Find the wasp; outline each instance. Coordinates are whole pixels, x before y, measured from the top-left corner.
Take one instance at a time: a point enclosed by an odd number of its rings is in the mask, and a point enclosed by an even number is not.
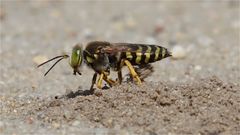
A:
[[[117,84],[121,84],[123,79],[122,74],[122,67],[127,66],[133,79],[137,82],[137,84],[143,83],[138,74],[140,74],[135,71],[136,67],[141,69],[143,67],[149,67],[150,63],[152,63],[171,56],[171,52],[170,52],[165,48],[160,46],[154,45],[141,44],[123,43],[113,43],[101,41],[94,41],[87,44],[85,49],[83,51],[82,45],[78,44],[73,47],[71,56],[67,55],[63,55],[57,56],[37,66],[39,67],[53,60],[58,59],[48,70],[44,75],[46,76],[53,67],[59,62],[63,59],[66,59],[70,57],[69,63],[73,70],[74,75],[78,74],[81,75],[80,68],[83,61],[88,65],[88,67],[92,68],[95,72],[92,78],[92,82],[90,90],[93,90],[93,87],[97,80],[97,87],[101,89],[102,82],[103,80],[109,84],[110,87]],[[117,82],[108,77],[110,74],[110,69],[118,73],[118,77]],[[98,81],[97,75],[99,75]]]

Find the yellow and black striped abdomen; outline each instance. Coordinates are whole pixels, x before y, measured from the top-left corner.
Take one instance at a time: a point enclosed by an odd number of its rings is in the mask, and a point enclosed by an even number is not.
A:
[[[121,59],[126,59],[130,61],[132,63],[130,64],[136,65],[152,63],[156,61],[158,61],[164,58],[171,56],[171,53],[165,48],[160,46],[152,45],[134,44],[130,44],[132,45],[127,45],[128,49],[129,47],[128,51],[122,52],[121,57]]]

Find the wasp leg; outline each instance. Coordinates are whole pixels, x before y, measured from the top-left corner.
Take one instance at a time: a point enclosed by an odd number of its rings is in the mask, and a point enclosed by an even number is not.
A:
[[[93,87],[96,81],[97,75],[97,73],[94,73],[92,80],[92,85],[91,83],[90,91],[94,90],[93,89]]]
[[[122,71],[120,69],[118,72],[118,81],[120,85],[122,82]]]
[[[108,76],[104,75],[103,80],[107,82],[109,85],[111,87],[116,84],[116,82],[109,78],[106,77]]]
[[[100,89],[102,89],[101,84],[102,86],[102,82],[104,75],[105,74],[101,73],[99,78],[97,82],[97,87]]]
[[[132,65],[128,60],[124,60],[124,62],[127,66],[133,78],[135,78],[137,80],[137,84],[141,84],[141,80],[135,71]]]
[[[120,85],[122,82],[123,77],[122,76],[122,71],[121,70],[124,65],[124,60],[122,60],[118,68],[119,69],[118,72],[118,79],[117,80]]]

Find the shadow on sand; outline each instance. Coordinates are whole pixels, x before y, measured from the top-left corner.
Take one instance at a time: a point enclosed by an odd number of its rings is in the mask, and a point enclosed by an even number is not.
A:
[[[55,99],[59,99],[64,98],[68,99],[77,97],[78,96],[86,96],[93,95],[95,91],[95,89],[89,90],[83,90],[82,89],[75,91],[71,91],[61,96],[55,96]],[[105,86],[101,89],[104,90],[106,90],[110,88],[111,87]]]

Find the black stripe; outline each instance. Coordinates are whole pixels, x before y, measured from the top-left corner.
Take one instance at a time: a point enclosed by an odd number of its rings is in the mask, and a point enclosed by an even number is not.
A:
[[[162,55],[162,59],[165,58],[166,58],[167,54],[167,52],[166,48],[161,48],[164,49],[165,53],[164,57]]]
[[[120,58],[122,59],[126,59],[126,52],[121,52]]]
[[[131,61],[131,64],[136,65],[136,61],[135,63],[137,56],[135,52],[131,52],[132,57],[133,57]]]
[[[158,46],[160,49],[159,55],[157,60],[161,60],[162,59],[162,55],[163,51],[164,48]]]
[[[164,58],[171,56],[169,53],[169,51],[165,48],[164,47],[165,51],[165,55]]]
[[[146,45],[139,45],[142,47],[142,51],[141,54],[142,52],[141,59],[140,63],[142,64],[145,64],[145,60],[146,56],[143,54],[146,52],[148,48]]]
[[[156,56],[155,52],[157,48],[157,46],[152,46],[154,45],[150,46],[151,48],[151,53],[149,61],[149,63],[155,62],[154,58],[155,60],[155,54]]]
[[[140,45],[142,48],[142,52],[145,53],[146,52],[148,48],[147,45]]]
[[[146,55],[141,55],[141,59],[140,64],[145,64],[145,61]]]

